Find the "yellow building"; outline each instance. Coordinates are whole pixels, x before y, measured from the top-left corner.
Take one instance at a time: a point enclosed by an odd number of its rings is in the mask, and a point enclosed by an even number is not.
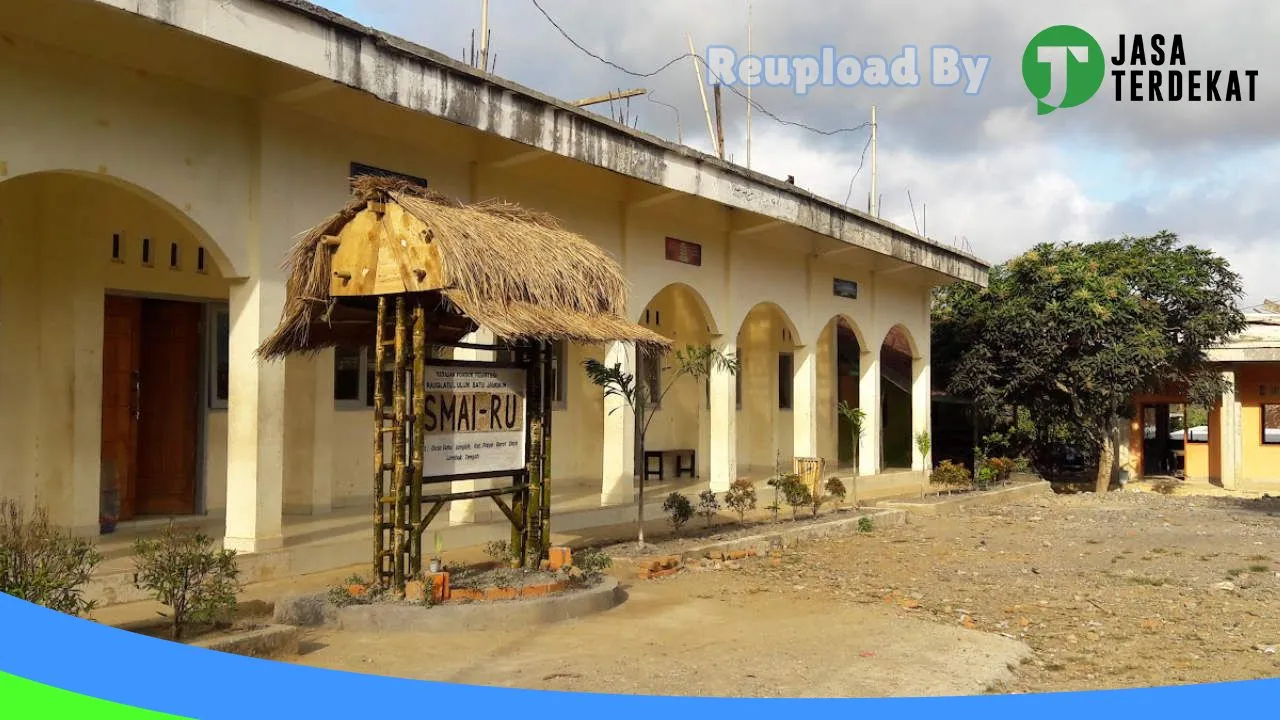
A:
[[[499,197],[551,214],[619,259],[631,285],[631,316],[680,344],[711,342],[742,356],[741,375],[716,374],[704,388],[691,383],[668,396],[647,439],[651,449],[694,450],[696,482],[723,491],[736,477],[768,475],[779,457],[816,456],[836,465],[853,457],[834,408],[841,399],[866,410],[868,421],[858,454],[864,490],[889,492],[928,465],[910,439],[929,428],[929,305],[931,288],[956,281],[986,283],[985,262],[777,180],[653,137],[299,2],[264,0],[140,3],[121,0],[50,0],[0,4],[0,318],[0,457],[0,495],[49,505],[57,521],[84,533],[97,533],[104,459],[117,468],[125,524],[149,517],[200,516],[222,524],[227,546],[251,553],[281,547],[288,518],[346,516],[362,533],[370,505],[370,354],[355,347],[264,365],[252,354],[280,318],[284,294],[282,262],[295,237],[346,203],[352,173],[393,172],[465,201]],[[587,356],[635,365],[630,347],[559,347],[552,471],[558,493],[577,493],[579,508],[617,508],[615,514],[584,516],[580,523],[624,520],[638,474],[633,423],[625,413],[611,413],[580,367]],[[485,521],[490,508],[467,502],[448,510],[455,525]],[[661,382],[661,368],[641,368],[638,374]],[[354,562],[335,553],[322,562]]]
[[[1178,475],[1190,480],[1207,481],[1230,490],[1260,491],[1280,489],[1280,315],[1247,315],[1248,327],[1243,333],[1209,352],[1209,358],[1234,388],[1210,408],[1188,404],[1186,396],[1176,390],[1161,394],[1135,397],[1133,418],[1127,428],[1127,456],[1121,453],[1122,470],[1132,478]]]

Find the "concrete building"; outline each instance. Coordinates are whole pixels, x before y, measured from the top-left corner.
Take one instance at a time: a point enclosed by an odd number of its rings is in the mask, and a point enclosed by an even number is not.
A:
[[[1208,352],[1209,359],[1233,387],[1214,405],[1207,407],[1189,404],[1185,394],[1175,389],[1162,394],[1138,396],[1134,401],[1134,417],[1125,430],[1127,453],[1121,452],[1122,471],[1132,478],[1179,475],[1190,481],[1208,482],[1228,490],[1260,492],[1280,490],[1280,314],[1247,315],[1247,329],[1232,340]]]
[[[280,319],[285,283],[281,263],[294,238],[347,201],[350,175],[371,168],[410,176],[466,201],[499,197],[552,214],[617,257],[631,284],[631,316],[680,344],[712,342],[740,355],[744,371],[669,394],[647,439],[652,449],[696,451],[696,482],[721,491],[739,476],[763,477],[795,456],[820,456],[837,466],[853,455],[834,408],[842,400],[865,409],[869,422],[859,452],[860,487],[871,493],[915,486],[929,461],[915,452],[911,436],[930,427],[929,302],[931,287],[958,281],[986,284],[986,263],[768,177],[639,132],[295,0],[50,0],[0,6],[0,274],[0,457],[0,495],[48,505],[57,521],[84,533],[97,533],[104,458],[117,467],[125,523],[148,517],[200,516],[223,524],[226,545],[249,553],[284,544],[286,519],[347,513],[359,529],[370,505],[369,354],[353,348],[280,363],[259,363],[252,353]],[[596,507],[625,507],[635,487],[634,426],[624,413],[611,413],[580,367],[587,356],[635,364],[628,347],[559,348],[553,467],[556,488]],[[483,522],[488,507],[463,503],[449,510],[452,523]],[[640,376],[661,383],[661,368],[641,368]]]

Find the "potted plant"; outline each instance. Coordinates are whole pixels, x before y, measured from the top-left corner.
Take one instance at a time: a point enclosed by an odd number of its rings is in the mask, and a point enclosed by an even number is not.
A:
[[[434,539],[435,552],[429,563],[430,572],[437,573],[441,571],[442,567],[443,538],[439,532],[435,532]]]

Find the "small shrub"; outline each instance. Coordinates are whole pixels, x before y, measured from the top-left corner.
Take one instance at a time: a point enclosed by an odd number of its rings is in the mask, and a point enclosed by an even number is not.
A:
[[[732,483],[725,496],[725,504],[739,516],[740,525],[745,522],[745,512],[756,509],[757,499],[754,484],[747,478],[739,478]]]
[[[782,494],[784,500],[792,509],[792,520],[796,519],[800,507],[811,505],[813,501],[812,493],[809,488],[798,475],[788,474],[780,477],[777,487]]]
[[[949,460],[944,460],[938,466],[934,468],[930,475],[930,483],[945,489],[966,488],[971,485],[971,476],[969,470],[963,465],[955,463]]]
[[[708,489],[702,491],[699,495],[699,502],[697,508],[697,513],[704,518],[707,526],[710,527],[713,520],[720,510],[721,506],[714,492]]]
[[[1014,459],[1014,472],[1022,474],[1031,472],[1031,462],[1026,456],[1020,456]]]
[[[826,482],[824,487],[826,494],[836,499],[838,503],[843,503],[847,495],[847,489],[843,482],[837,476],[832,476]]]
[[[863,533],[864,534],[872,532],[874,528],[873,519],[869,516],[863,516],[859,518],[857,529],[859,533]]]
[[[226,622],[236,605],[236,596],[240,589],[239,572],[234,550],[216,548],[214,539],[204,534],[183,531],[171,523],[159,537],[137,539],[134,545],[136,571],[135,584],[141,589],[149,591],[154,599],[169,607],[173,639],[178,641],[192,624]]]
[[[380,588],[370,583],[358,574],[352,574],[342,584],[330,587],[328,593],[328,601],[335,606],[342,607],[353,605],[370,604],[380,593]],[[359,587],[364,589],[362,593],[354,596],[350,589],[354,587]]]
[[[606,570],[612,566],[612,560],[609,555],[598,549],[591,548],[581,551],[573,556],[573,566],[578,568],[583,574],[584,578],[593,579],[603,575]]]
[[[997,472],[993,466],[989,463],[984,463],[979,466],[974,483],[978,489],[982,490],[987,488],[995,483],[997,479]]]
[[[1006,457],[999,457],[990,461],[993,465],[996,471],[998,482],[1007,482],[1017,467],[1017,463],[1014,459]]]
[[[694,514],[694,507],[686,496],[678,492],[671,492],[664,502],[662,510],[668,515],[669,521],[677,532]]]
[[[37,506],[29,519],[25,517],[22,508],[15,502],[4,500],[0,502],[0,592],[63,613],[78,616],[91,612],[96,604],[82,598],[83,588],[102,558],[89,540],[73,538],[52,525],[43,506]]]
[[[484,553],[500,565],[509,564],[513,561],[513,553],[510,544],[506,539],[487,542],[484,547]]]

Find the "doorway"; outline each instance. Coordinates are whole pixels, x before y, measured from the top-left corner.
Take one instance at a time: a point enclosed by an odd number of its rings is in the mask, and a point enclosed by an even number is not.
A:
[[[843,403],[851,408],[860,408],[860,374],[861,350],[855,332],[842,322],[837,322],[836,327],[836,392],[837,408]],[[854,433],[851,420],[836,410],[837,428],[837,464],[839,468],[852,468],[855,461]]]
[[[201,339],[203,307],[200,303],[107,295],[104,306],[104,326],[102,408],[102,459],[114,467],[120,502],[120,520],[146,516],[195,514],[196,508],[201,397]]]
[[[1186,411],[1184,405],[1163,403],[1142,405],[1142,428],[1143,434],[1142,473],[1144,477],[1181,476],[1184,470],[1186,437]]]

